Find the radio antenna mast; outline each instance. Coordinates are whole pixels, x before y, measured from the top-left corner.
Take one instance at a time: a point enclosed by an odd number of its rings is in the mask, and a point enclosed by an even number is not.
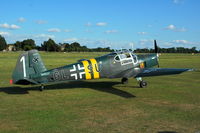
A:
[[[130,44],[132,51],[133,53],[134,49],[134,43],[132,41]]]

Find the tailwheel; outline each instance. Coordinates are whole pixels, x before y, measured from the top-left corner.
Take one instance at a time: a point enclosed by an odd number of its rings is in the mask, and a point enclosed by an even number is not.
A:
[[[128,78],[122,78],[121,81],[122,84],[127,84],[128,82]]]
[[[44,85],[42,84],[39,89],[41,91],[45,90],[44,89]]]
[[[143,88],[147,87],[147,82],[142,80],[142,81],[139,82],[140,87]]]

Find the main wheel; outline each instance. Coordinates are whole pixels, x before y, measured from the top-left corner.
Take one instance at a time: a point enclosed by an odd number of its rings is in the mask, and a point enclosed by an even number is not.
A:
[[[145,81],[140,81],[140,83],[139,83],[141,88],[143,88],[147,87],[147,82]]]
[[[121,81],[122,84],[127,84],[128,82],[128,78],[122,78]]]
[[[41,91],[45,90],[44,89],[44,85],[41,85],[39,89]]]

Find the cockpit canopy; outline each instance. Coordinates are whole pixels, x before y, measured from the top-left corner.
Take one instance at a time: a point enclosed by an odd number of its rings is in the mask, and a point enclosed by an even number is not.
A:
[[[136,64],[138,62],[137,57],[132,51],[131,51],[125,50],[127,51],[118,51],[113,53],[117,55],[114,57],[115,62],[116,61],[117,62],[121,62],[129,60],[129,62]]]

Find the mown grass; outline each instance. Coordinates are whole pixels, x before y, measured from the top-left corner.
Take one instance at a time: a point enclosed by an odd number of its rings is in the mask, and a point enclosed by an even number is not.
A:
[[[71,82],[50,85],[46,86],[46,90],[42,92],[38,91],[38,87],[32,86],[25,87],[9,85],[9,81],[17,59],[20,52],[1,53],[0,54],[0,132],[5,133],[11,133],[15,132],[24,133],[58,133],[62,132],[75,133],[79,132],[88,133],[98,132],[119,133],[166,133],[167,131],[173,133],[193,133],[200,132],[200,72],[189,72],[178,75],[155,77],[149,77],[144,79],[149,83],[147,88],[138,88],[138,85],[135,79],[129,79],[129,83],[125,85],[120,84],[120,79],[103,79],[87,81]],[[41,52],[42,58],[47,68],[49,69],[75,62],[79,59],[96,57],[105,54],[103,53],[49,53]],[[185,68],[193,68],[200,69],[200,55],[182,54],[162,54],[160,57],[160,67]]]

